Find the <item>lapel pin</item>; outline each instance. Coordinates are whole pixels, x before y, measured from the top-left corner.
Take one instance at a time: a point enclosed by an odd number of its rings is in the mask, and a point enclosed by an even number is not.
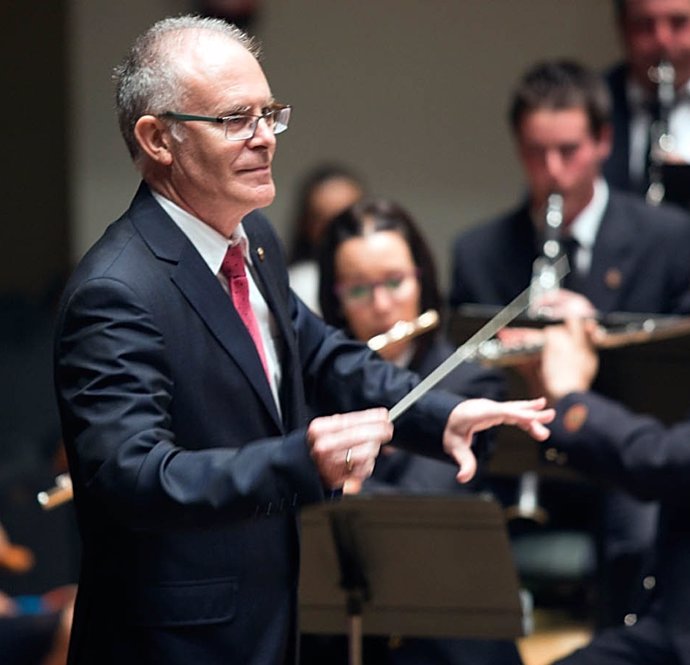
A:
[[[259,246],[256,251],[257,251],[257,255],[260,261],[263,262],[265,258],[265,251],[263,247]]]
[[[621,287],[622,281],[622,274],[620,270],[616,268],[610,268],[606,273],[604,279],[605,284],[610,290],[615,290]]]

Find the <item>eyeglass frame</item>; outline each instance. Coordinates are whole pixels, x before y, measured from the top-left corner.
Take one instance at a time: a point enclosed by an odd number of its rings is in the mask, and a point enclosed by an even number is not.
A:
[[[273,103],[269,109],[260,114],[236,113],[223,116],[210,116],[191,114],[169,111],[158,114],[157,117],[162,118],[167,118],[175,121],[184,122],[192,121],[209,122],[223,125],[225,139],[229,141],[242,141],[251,140],[255,136],[260,119],[266,120],[272,115],[276,116],[274,127],[270,129],[274,135],[282,133],[288,129],[292,106],[288,104],[281,104]],[[253,126],[251,126],[251,135],[240,137],[229,137],[227,133],[228,121],[236,118],[253,119]],[[282,112],[287,112],[287,117],[278,131],[275,129],[278,125],[277,115]]]
[[[421,272],[419,268],[415,268],[408,271],[401,271],[383,279],[370,282],[361,282],[352,286],[367,287],[368,291],[367,295],[360,298],[355,298],[347,297],[345,292],[352,287],[348,287],[344,284],[338,282],[334,287],[334,292],[339,298],[343,304],[347,303],[357,306],[363,306],[369,304],[373,301],[375,290],[379,287],[385,287],[386,282],[399,278],[401,280],[399,285],[393,289],[386,288],[386,293],[395,298],[395,294],[409,278],[414,278],[418,280]]]

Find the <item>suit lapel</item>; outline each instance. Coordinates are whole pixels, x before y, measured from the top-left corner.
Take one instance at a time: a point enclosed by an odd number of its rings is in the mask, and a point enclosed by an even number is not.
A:
[[[258,285],[267,302],[276,322],[281,340],[284,345],[281,356],[282,371],[281,396],[283,419],[289,428],[297,425],[290,422],[290,418],[296,411],[292,402],[298,387],[294,384],[299,373],[295,365],[298,356],[291,319],[287,307],[287,301],[285,295],[280,292],[280,278],[274,273],[282,259],[272,254],[279,251],[275,243],[264,235],[252,222],[244,224],[250,243],[253,271],[258,281]]]
[[[132,206],[132,221],[156,257],[171,264],[170,278],[222,347],[239,367],[277,425],[282,430],[282,423],[258,354],[248,331],[233,306],[231,300],[192,244],[154,200],[147,189],[142,193],[141,188]]]
[[[630,228],[630,221],[615,214],[615,194],[612,193],[606,209],[594,244],[591,269],[586,279],[584,293],[600,311],[605,313],[619,310],[625,288],[635,267],[636,258],[634,248],[634,228]]]

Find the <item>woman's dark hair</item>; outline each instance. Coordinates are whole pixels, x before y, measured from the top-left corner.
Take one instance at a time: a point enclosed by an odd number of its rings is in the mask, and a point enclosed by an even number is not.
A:
[[[320,277],[319,290],[319,299],[323,318],[329,324],[343,329],[351,334],[347,321],[343,313],[336,293],[335,256],[340,245],[351,238],[365,236],[375,232],[390,231],[398,233],[407,243],[419,273],[420,293],[420,312],[432,309],[442,312],[442,299],[437,280],[437,273],[432,253],[409,213],[399,205],[391,201],[379,199],[363,199],[334,218],[326,230],[321,243],[318,255]],[[419,339],[418,354],[431,342],[432,336],[425,335]]]
[[[288,244],[288,263],[292,264],[304,260],[314,259],[318,248],[312,246],[309,234],[309,227],[311,223],[311,201],[314,190],[323,184],[331,180],[344,179],[352,182],[364,191],[364,183],[360,177],[347,167],[337,164],[325,164],[308,173],[299,186],[295,208],[290,227],[291,231],[291,237]]]

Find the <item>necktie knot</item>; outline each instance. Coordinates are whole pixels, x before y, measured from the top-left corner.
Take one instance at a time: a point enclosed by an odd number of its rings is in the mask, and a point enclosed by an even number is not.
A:
[[[228,247],[227,251],[221,266],[221,270],[228,280],[232,280],[238,278],[246,277],[243,254],[241,246],[239,243]]]

